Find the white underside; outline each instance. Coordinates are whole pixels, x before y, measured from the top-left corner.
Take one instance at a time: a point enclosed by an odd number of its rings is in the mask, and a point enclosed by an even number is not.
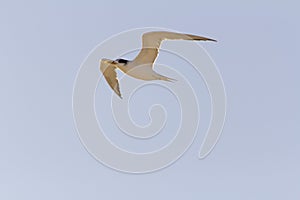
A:
[[[161,75],[155,72],[151,66],[147,65],[143,65],[143,66],[132,67],[128,66],[124,67],[120,67],[121,70],[128,75],[138,79],[145,80],[161,80],[164,76]]]

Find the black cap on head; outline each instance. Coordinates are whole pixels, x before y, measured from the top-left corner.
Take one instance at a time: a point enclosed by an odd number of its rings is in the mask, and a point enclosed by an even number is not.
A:
[[[128,60],[122,59],[116,59],[116,62],[120,63],[124,63],[126,65],[128,62]]]

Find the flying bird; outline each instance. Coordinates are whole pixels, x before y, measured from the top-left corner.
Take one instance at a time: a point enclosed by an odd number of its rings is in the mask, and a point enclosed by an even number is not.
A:
[[[100,69],[109,85],[120,98],[122,97],[116,71],[118,69],[130,76],[139,79],[147,81],[154,80],[172,81],[176,80],[159,74],[153,70],[153,65],[158,55],[160,46],[163,40],[182,40],[205,41],[212,41],[216,42],[216,40],[200,36],[172,32],[160,31],[155,31],[153,32],[147,32],[142,35],[142,48],[134,60],[128,61],[130,60],[120,59],[112,60],[104,58],[100,60]]]

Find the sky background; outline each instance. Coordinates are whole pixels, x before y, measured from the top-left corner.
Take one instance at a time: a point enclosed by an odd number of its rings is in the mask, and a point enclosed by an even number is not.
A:
[[[152,199],[229,199],[233,200],[248,199],[298,200],[300,196],[300,125],[299,33],[299,3],[295,1],[179,1],[171,3],[154,0],[148,2],[138,1],[0,1],[0,84],[1,90],[0,134],[0,199],[10,200],[25,199],[31,200],[40,199],[90,199]],[[163,27],[188,33],[209,36],[218,40],[218,44],[202,44],[217,65],[223,78],[228,99],[227,117],[222,136],[213,152],[204,160],[197,160],[198,151],[203,137],[200,132],[191,148],[175,164],[159,172],[141,175],[134,175],[117,172],[100,164],[83,147],[76,132],[72,111],[72,91],[77,72],[82,62],[95,46],[112,35],[130,29],[140,27]],[[103,84],[103,92],[109,94],[109,88]]]

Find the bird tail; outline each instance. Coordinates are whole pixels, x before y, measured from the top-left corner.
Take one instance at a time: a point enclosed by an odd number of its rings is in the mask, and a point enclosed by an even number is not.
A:
[[[163,76],[161,74],[160,79],[161,80],[170,82],[174,82],[178,80],[168,77],[164,76]]]
[[[171,78],[167,77],[166,77],[165,81],[172,82],[176,82],[178,80],[176,79]]]

